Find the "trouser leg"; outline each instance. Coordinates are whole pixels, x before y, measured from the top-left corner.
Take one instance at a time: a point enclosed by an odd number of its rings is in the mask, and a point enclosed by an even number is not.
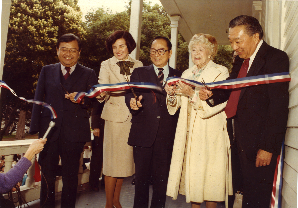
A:
[[[138,147],[133,147],[133,151],[135,166],[135,193],[134,204],[134,208],[148,208],[149,198],[149,185],[151,174],[151,163],[152,151],[152,147],[148,148]]]

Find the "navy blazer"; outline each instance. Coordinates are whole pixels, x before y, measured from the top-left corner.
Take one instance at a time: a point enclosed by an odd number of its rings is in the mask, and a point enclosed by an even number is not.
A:
[[[160,92],[151,90],[135,89],[136,94],[143,96],[142,102],[142,107],[137,111],[130,109],[130,99],[134,97],[131,91],[128,92],[125,97],[126,104],[130,110],[132,114],[132,124],[128,140],[128,144],[132,146],[151,147],[155,140],[157,136],[161,137],[168,140],[169,148],[172,148],[177,122],[179,111],[174,115],[170,115],[167,110],[166,103],[166,98],[167,94],[164,89]],[[131,82],[148,82],[153,83],[162,87],[159,81],[155,71],[153,65],[141,67],[134,69],[130,79]],[[181,76],[181,72],[170,67],[169,68],[169,77],[175,76],[179,77]]]
[[[238,104],[236,115],[234,118],[234,123],[235,137],[242,150],[246,152],[247,156],[254,161],[258,150],[261,149],[275,154],[279,154],[281,149],[281,144],[285,136],[288,114],[289,95],[288,90],[289,84],[287,81],[282,83],[266,84],[242,88]],[[247,77],[252,76],[285,72],[289,72],[289,60],[286,53],[270,46],[265,42],[263,42],[248,72]],[[212,97],[215,105],[228,99],[230,93],[226,91],[215,91]],[[234,79],[238,76],[243,60],[237,56],[229,79]]]
[[[64,90],[61,81],[62,74],[60,62],[56,64],[48,65],[43,67],[39,77],[34,99],[37,100],[46,102],[53,107],[57,114],[57,118],[55,120],[55,127],[53,128],[48,136],[48,142],[57,140],[63,125],[64,134],[68,136],[68,140],[74,142],[83,142],[90,141],[91,136],[90,132],[89,115],[86,106],[88,99],[85,99],[85,104],[76,104],[65,98],[66,91],[70,93],[75,92],[87,92],[93,85],[97,84],[97,78],[94,70],[90,69],[79,64],[77,64],[75,69],[71,75],[64,82]],[[35,133],[39,132],[39,137],[42,137],[47,129],[51,120],[51,114],[50,110],[39,105],[34,104],[33,106],[30,129],[30,133]]]

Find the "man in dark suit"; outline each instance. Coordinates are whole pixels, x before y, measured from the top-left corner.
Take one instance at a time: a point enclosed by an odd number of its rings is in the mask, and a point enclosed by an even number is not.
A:
[[[94,191],[98,192],[99,190],[99,179],[101,175],[102,170],[103,158],[103,144],[104,126],[105,120],[101,118],[101,114],[104,106],[104,102],[100,103],[101,102],[95,102],[93,106],[93,108],[91,118],[91,126],[93,130],[94,138],[94,140],[92,140],[92,155],[91,157],[90,168],[89,185],[91,190]],[[104,182],[103,178],[101,179],[102,183]]]
[[[177,122],[178,114],[171,116],[168,112],[166,104],[167,92],[163,89],[162,92],[158,92],[150,90],[135,90],[139,96],[137,104],[132,92],[126,95],[126,103],[132,114],[132,125],[128,141],[129,145],[133,146],[133,150],[135,166],[135,191],[134,208],[147,208],[149,201],[149,186],[151,175],[153,180],[153,194],[151,202],[151,207],[157,208],[165,207],[166,194],[166,190],[169,170],[172,152],[173,143]],[[176,76],[181,76],[182,73],[168,66],[168,61],[172,54],[171,47],[171,43],[167,38],[158,36],[153,40],[150,51],[150,56],[153,64],[149,66],[134,69],[130,79],[131,82],[147,82],[154,83],[163,88],[164,84],[167,77]]]
[[[231,142],[232,158],[233,184],[234,192],[239,191],[243,191],[243,208],[265,208],[269,207],[277,158],[280,153],[283,139],[285,135],[288,113],[288,104],[289,100],[288,89],[288,82],[258,85],[229,91],[223,90],[212,90],[214,91],[201,90],[200,96],[203,101],[205,98],[211,107],[227,100],[228,102],[225,110],[228,120],[228,129]],[[263,30],[257,19],[253,17],[244,15],[234,18],[229,25],[229,40],[233,49],[239,55],[235,58],[235,62],[231,73],[229,79],[285,72],[289,72],[289,61],[286,53],[270,46],[266,42],[262,40],[263,34]]]
[[[87,112],[88,99],[84,99],[84,104],[79,104],[74,101],[74,96],[80,91],[88,91],[93,85],[97,84],[97,79],[94,71],[77,63],[81,50],[80,38],[72,34],[65,34],[58,39],[57,46],[57,53],[60,63],[46,66],[43,67],[39,77],[34,99],[39,101],[43,101],[51,105],[57,113],[57,117],[55,120],[56,125],[50,132],[47,138],[47,143],[40,154],[39,159],[42,174],[40,202],[41,207],[55,207],[55,182],[56,172],[60,156],[62,164],[62,176],[63,186],[61,200],[61,207],[75,207],[78,179],[79,161],[85,142],[90,141],[91,136],[90,131],[89,116]],[[31,133],[39,132],[39,136],[42,137],[47,129],[51,120],[51,114],[49,110],[38,105],[33,105],[30,130]]]

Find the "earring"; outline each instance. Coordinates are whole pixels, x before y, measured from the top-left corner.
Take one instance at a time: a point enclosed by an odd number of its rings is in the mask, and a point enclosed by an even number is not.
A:
[[[210,59],[211,57],[209,54],[208,58]]]

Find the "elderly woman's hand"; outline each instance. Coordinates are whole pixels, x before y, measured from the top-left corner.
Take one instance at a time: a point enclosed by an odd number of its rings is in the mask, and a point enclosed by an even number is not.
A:
[[[176,85],[170,85],[166,84],[165,86],[165,90],[167,93],[167,94],[171,96],[175,94]]]
[[[213,91],[208,90],[204,87],[203,87],[201,88],[200,89],[199,94],[199,98],[203,101],[205,101],[213,95],[212,92]]]
[[[189,97],[192,97],[194,94],[194,89],[189,85],[185,84],[180,81],[178,81],[177,84],[177,89],[175,90],[175,94],[180,94],[185,95]]]

